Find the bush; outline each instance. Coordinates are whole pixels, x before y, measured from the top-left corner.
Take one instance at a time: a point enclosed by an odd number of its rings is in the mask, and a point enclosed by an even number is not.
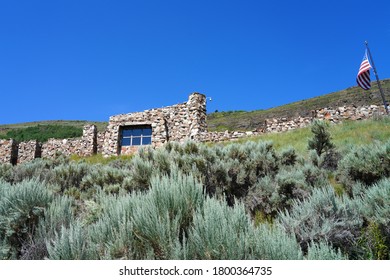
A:
[[[375,222],[370,222],[367,227],[363,229],[362,234],[358,241],[360,252],[362,259],[387,260],[389,259],[389,243],[383,231],[382,227]]]
[[[49,205],[53,198],[49,191],[40,183],[35,181],[26,181],[12,186],[3,182],[0,183],[0,239],[3,243],[2,248],[2,257],[14,259],[19,258],[23,253],[22,248],[25,246],[29,246],[28,244],[33,238],[39,221],[44,215],[45,208]]]
[[[72,224],[67,228],[63,226],[60,232],[60,234],[56,234],[56,237],[52,240],[47,242],[47,246],[48,254],[49,258],[53,260],[89,260],[98,259],[97,251],[93,248],[92,244],[89,240],[89,236],[86,231],[81,224],[76,222],[77,223]]]
[[[282,169],[275,177],[267,176],[259,179],[249,191],[244,201],[246,206],[253,215],[259,215],[266,220],[271,220],[277,216],[278,212],[291,207],[291,205],[295,199],[301,200],[309,196],[312,188],[305,178],[305,173],[298,169],[288,169],[290,170]]]
[[[53,176],[51,179],[51,183],[54,184],[59,185],[62,191],[73,188],[80,188],[83,179],[90,171],[91,167],[88,164],[80,162],[82,163],[75,163],[63,164],[58,166],[53,169]]]
[[[312,242],[308,248],[307,259],[310,260],[344,260],[348,258],[346,256],[342,254],[340,250],[335,250],[330,246],[324,242],[316,243]]]
[[[332,187],[314,189],[312,195],[303,201],[295,200],[290,210],[280,213],[277,222],[286,232],[295,235],[303,250],[306,252],[310,244],[323,242],[331,244],[335,248],[340,248],[342,252],[352,256],[354,247],[363,224],[362,218],[353,202],[348,197],[344,196],[340,197],[336,195]]]
[[[133,201],[140,199],[139,195],[126,195],[117,197],[100,193],[98,199],[98,203],[101,207],[101,211],[98,216],[98,219],[89,227],[89,231],[91,243],[96,245],[96,249],[100,259],[136,259],[153,258],[153,250],[151,247],[145,248],[148,246],[136,248],[136,238],[134,234],[132,222],[132,216],[136,202]]]
[[[49,180],[51,175],[51,170],[57,165],[54,161],[38,159],[33,160],[35,161],[28,162],[14,166],[10,171],[11,171],[5,180],[11,183],[18,183],[27,180],[36,180],[42,182]]]
[[[251,224],[249,219],[245,213],[244,209],[241,205],[237,205],[233,208],[228,207],[225,203],[222,203],[213,199],[207,199],[203,208],[199,209],[195,214],[193,224],[188,236],[185,257],[188,259],[234,259],[241,260],[250,258],[250,251],[248,245],[247,238]]]
[[[178,171],[174,171],[169,177],[165,176],[161,177],[153,177],[151,184],[153,185],[148,193],[135,202],[133,217],[133,231],[137,241],[140,245],[145,243],[154,249],[154,258],[161,259],[177,258],[180,251],[180,242],[183,242],[193,218],[193,215],[198,208],[202,207],[203,201],[203,194],[202,187],[192,176],[184,176]]]
[[[358,181],[362,182],[367,185],[371,185],[383,178],[390,176],[390,141],[384,144],[375,143],[359,147],[356,147],[341,160],[339,170],[339,176],[343,182],[348,188],[349,194],[353,193],[351,189],[354,183]]]
[[[55,197],[45,210],[44,215],[39,221],[36,232],[33,238],[24,247],[22,256],[20,257],[21,259],[36,260],[47,258],[48,254],[47,248],[46,246],[47,242],[55,238],[56,234],[61,231],[61,227],[69,227],[74,221],[74,210],[73,212],[74,201],[66,196],[58,196],[60,197]]]
[[[295,237],[295,236],[288,234],[280,228],[274,226],[270,226],[266,224],[262,224],[254,230],[251,236],[251,248],[253,256],[250,258],[253,259],[284,260],[299,260],[303,259],[303,253]]]
[[[331,137],[329,132],[328,131],[329,124],[323,121],[318,120],[314,120],[312,125],[311,127],[311,131],[314,135],[313,134],[313,138],[308,140],[308,149],[311,150],[315,150],[319,157],[323,152],[329,151],[327,150],[334,148],[334,144],[331,141]]]
[[[373,186],[366,190],[361,199],[358,203],[361,207],[360,208],[362,213],[367,220],[370,220],[380,225],[386,226],[390,228],[390,179],[384,179],[373,185]]]
[[[286,165],[289,166],[294,165],[297,161],[297,155],[294,148],[290,147],[283,149],[280,153],[280,161],[282,165]]]
[[[0,163],[0,180],[2,180],[6,182],[11,182],[12,180],[13,166],[9,163]]]

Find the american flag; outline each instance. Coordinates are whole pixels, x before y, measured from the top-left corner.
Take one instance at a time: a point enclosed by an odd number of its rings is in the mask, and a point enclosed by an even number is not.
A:
[[[362,63],[361,63],[359,71],[356,79],[357,83],[362,89],[366,90],[370,89],[371,86],[370,81],[370,70],[371,66],[368,59],[367,54],[367,50],[364,56]]]

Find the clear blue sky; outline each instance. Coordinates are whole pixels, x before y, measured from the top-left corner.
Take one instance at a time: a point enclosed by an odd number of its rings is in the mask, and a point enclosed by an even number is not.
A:
[[[121,113],[136,112],[185,102],[191,92],[201,92],[213,99],[208,105],[208,111],[249,110],[264,109],[340,90],[354,85],[357,72],[364,53],[364,41],[368,40],[381,79],[390,78],[390,0],[271,1],[249,0],[90,0],[0,0],[0,124],[47,120],[76,120],[107,121],[109,116]]]

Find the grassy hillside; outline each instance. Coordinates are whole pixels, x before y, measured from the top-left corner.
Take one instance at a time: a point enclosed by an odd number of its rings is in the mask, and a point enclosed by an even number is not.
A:
[[[336,107],[352,104],[356,106],[374,104],[381,105],[383,103],[376,83],[372,83],[372,88],[369,92],[364,91],[358,87],[352,87],[336,92],[315,97],[310,99],[299,101],[281,106],[265,110],[258,110],[249,112],[243,111],[217,112],[208,115],[208,126],[210,131],[239,130],[252,130],[257,128],[262,125],[267,118],[282,117],[307,116],[310,115],[311,110],[328,107]],[[381,82],[387,101],[390,101],[390,78]]]
[[[346,121],[341,124],[335,125],[330,125],[329,130],[332,137],[332,141],[342,153],[347,153],[354,147],[365,145],[375,142],[385,143],[390,137],[390,117],[381,117],[383,118],[358,121]],[[293,147],[301,156],[307,152],[307,145],[308,139],[312,137],[310,127],[306,127],[281,133],[271,133],[258,136],[249,139],[255,141],[271,141],[276,149],[283,149],[289,146]],[[248,139],[242,139],[238,142],[246,142]]]
[[[99,131],[103,131],[108,123],[102,122],[74,121],[62,121],[58,120],[56,121],[48,121],[32,122],[15,124],[5,125],[0,125],[0,140],[1,138],[5,139],[12,138],[18,141],[26,141],[30,140],[35,139],[39,141],[44,142],[49,138],[59,138],[57,139],[78,137],[82,135],[82,129],[84,125],[88,123],[92,123],[96,125]]]

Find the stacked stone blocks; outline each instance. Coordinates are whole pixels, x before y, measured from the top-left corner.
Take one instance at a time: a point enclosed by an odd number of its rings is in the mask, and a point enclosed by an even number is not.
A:
[[[122,127],[143,126],[147,125],[152,128],[151,146],[156,149],[169,141],[183,142],[187,140],[192,140],[200,142],[210,142],[233,141],[241,138],[259,135],[266,133],[282,132],[308,126],[315,119],[326,120],[333,123],[339,123],[345,120],[359,120],[366,119],[376,116],[385,115],[384,106],[371,105],[358,107],[354,106],[344,106],[336,108],[324,108],[312,111],[311,117],[277,118],[267,119],[262,126],[252,131],[240,131],[208,132],[206,118],[206,98],[203,94],[192,93],[187,102],[171,106],[134,113],[116,115],[111,117],[105,131],[98,132],[95,125],[87,124],[83,129],[83,134],[82,138],[64,139],[51,139],[42,144],[35,140],[18,143],[12,139],[6,140],[0,140],[0,162],[14,164],[28,162],[36,158],[54,158],[60,155],[69,156],[75,154],[81,156],[88,156],[98,153],[108,156],[123,154],[133,154],[140,146],[121,146],[120,139],[120,131]]]

